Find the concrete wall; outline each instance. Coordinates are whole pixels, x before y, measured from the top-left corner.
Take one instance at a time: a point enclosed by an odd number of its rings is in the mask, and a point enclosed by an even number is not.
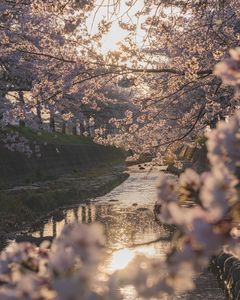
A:
[[[178,160],[182,163],[183,167],[179,169],[173,165],[170,164],[168,167],[168,171],[177,175],[179,175],[187,168],[191,168],[198,172],[199,173],[201,173],[208,170],[209,169],[209,165],[207,157],[207,151],[206,146],[202,146],[201,148],[193,147],[187,145],[183,145],[177,150],[176,154],[178,158]]]
[[[189,163],[192,168],[198,172],[201,173],[208,170],[209,166],[207,156],[207,150],[206,146],[203,146],[200,148],[189,147],[188,151],[188,155],[185,159],[189,159],[190,163]]]
[[[233,256],[233,255],[222,252],[222,253],[212,259],[211,266],[212,271],[214,272],[217,277],[218,280],[221,287],[225,290],[227,299],[239,300],[240,298],[240,260]]]
[[[28,159],[25,155],[18,152],[12,152],[0,145],[0,188],[4,188],[18,184],[28,184],[36,181],[40,181],[58,177],[66,173],[79,172],[95,167],[103,167],[124,162],[125,157],[122,151],[111,147],[106,147],[94,144],[72,145],[41,145],[41,159],[34,156]]]

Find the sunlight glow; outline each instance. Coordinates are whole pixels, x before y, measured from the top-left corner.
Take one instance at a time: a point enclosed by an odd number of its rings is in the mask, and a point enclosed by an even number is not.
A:
[[[123,22],[127,22],[132,21],[137,22],[135,15],[140,9],[141,11],[144,1],[142,0],[137,1],[129,11],[124,1],[121,4],[116,16],[116,12],[112,9],[107,9],[106,6],[108,4],[107,0],[105,4],[102,0],[96,3],[103,6],[100,9],[99,7],[95,9],[88,19],[88,28],[91,35],[98,33],[98,25],[103,19],[111,23],[111,28],[107,34],[103,37],[102,41],[101,53],[106,54],[110,51],[115,51],[119,50],[119,44],[128,36],[129,32],[123,29],[119,26],[119,21]],[[141,43],[142,39],[141,35],[142,31],[139,24],[136,36],[136,41],[139,45]],[[126,10],[128,12],[126,15]]]
[[[119,47],[119,43],[127,37],[128,32],[124,30],[123,30],[116,24],[112,26],[112,27],[108,34],[106,34],[102,40],[102,44],[101,51],[103,54],[106,54],[110,51],[117,51]]]
[[[134,257],[135,255],[133,252],[128,249],[124,249],[117,251],[113,254],[110,266],[109,266],[111,270],[115,270],[124,269]]]
[[[104,267],[105,271],[110,271],[110,273],[114,272],[115,271],[123,269],[128,267],[128,265],[136,256],[141,255],[145,255],[148,257],[155,257],[159,256],[159,248],[154,245],[147,245],[149,246],[144,246],[138,247],[134,249],[122,249],[117,251],[113,253],[111,258],[110,259]]]

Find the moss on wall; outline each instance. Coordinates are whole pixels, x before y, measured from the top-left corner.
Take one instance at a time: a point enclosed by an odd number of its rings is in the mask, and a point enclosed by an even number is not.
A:
[[[0,188],[7,188],[12,186],[30,184],[39,181],[43,181],[51,179],[55,179],[62,175],[80,172],[93,168],[105,167],[124,163],[125,159],[125,153],[122,151],[113,147],[107,147],[95,144],[90,139],[71,136],[64,136],[58,133],[55,139],[55,134],[51,134],[43,132],[41,136],[41,140],[37,141],[40,146],[41,152],[41,157],[37,158],[34,154],[30,159],[20,152],[12,152],[0,145]],[[28,130],[27,132],[27,136],[32,136],[29,143],[34,145],[36,134]],[[49,142],[46,144],[45,138]]]
[[[66,173],[74,173],[97,167],[104,167],[120,163],[123,163],[125,158],[123,153],[119,150],[113,148],[100,146],[93,144],[91,145],[53,145],[41,146],[41,158],[36,158],[35,156],[28,158],[23,154],[16,152],[9,152],[5,147],[0,147],[0,187],[2,188],[22,184],[28,184],[39,181],[54,179]]]

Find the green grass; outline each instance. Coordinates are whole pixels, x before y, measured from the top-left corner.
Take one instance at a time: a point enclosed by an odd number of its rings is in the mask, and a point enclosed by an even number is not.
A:
[[[22,136],[28,139],[30,144],[34,142],[41,144],[47,143],[50,147],[42,147],[45,156],[45,160],[50,158],[52,154],[51,149],[56,147],[56,145],[70,145],[62,149],[61,156],[54,155],[55,160],[50,169],[45,165],[41,164],[42,160],[34,157],[24,159],[23,155],[16,152],[14,155],[19,155],[19,159],[15,160],[15,165],[11,163],[12,156],[7,153],[3,152],[2,160],[6,166],[10,166],[7,179],[1,177],[2,189],[0,192],[0,228],[4,228],[7,233],[15,230],[21,228],[21,223],[29,223],[46,214],[60,207],[68,205],[77,204],[89,198],[102,195],[110,190],[126,179],[126,174],[122,174],[122,170],[116,170],[116,166],[124,164],[125,158],[125,153],[118,149],[113,147],[106,147],[94,144],[91,138],[68,135],[43,131],[37,132],[28,127],[9,126],[6,130],[17,132]],[[6,190],[13,186],[20,185],[31,184],[35,182],[43,182],[47,180],[47,182],[39,185],[39,189],[33,190]],[[61,163],[62,169],[66,168],[66,173],[60,172],[49,172]],[[20,175],[15,175],[16,166],[21,170]],[[65,164],[65,157],[68,157],[67,164],[67,168]],[[81,164],[83,159],[85,164]],[[72,160],[68,158],[72,156]]]
[[[117,173],[110,168],[100,169],[92,170],[84,173],[84,181],[82,181],[82,177],[75,181],[70,181],[66,178],[62,178],[61,182],[56,181],[51,183],[48,188],[44,187],[36,190],[14,191],[0,191],[0,227],[4,229],[5,232],[11,232],[16,229],[19,230],[23,223],[31,223],[53,211],[61,207],[82,203],[88,199],[97,196],[101,196],[110,191],[125,180],[129,176],[125,173]],[[58,189],[61,187],[65,187],[62,189]],[[76,180],[78,177],[76,174]]]
[[[72,135],[59,133],[57,132],[54,133],[42,130],[36,131],[28,127],[18,126],[9,126],[9,130],[11,130],[15,132],[17,132],[22,136],[26,138],[30,141],[34,142],[34,141],[41,144],[46,143],[50,144],[67,145],[75,145],[92,144],[93,142],[91,138],[89,137],[83,137]]]

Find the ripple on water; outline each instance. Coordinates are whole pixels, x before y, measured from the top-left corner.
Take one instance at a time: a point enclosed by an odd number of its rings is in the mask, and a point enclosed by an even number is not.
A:
[[[124,268],[136,255],[141,254],[156,258],[163,259],[170,248],[170,242],[160,242],[145,246],[140,246],[136,248],[131,248],[132,245],[145,243],[170,234],[171,232],[170,228],[166,226],[160,226],[155,222],[153,212],[153,207],[156,200],[156,185],[158,174],[151,174],[147,177],[145,173],[134,173],[125,182],[103,197],[97,197],[94,201],[87,205],[82,205],[64,211],[64,217],[60,220],[49,219],[39,231],[33,233],[34,237],[55,236],[59,235],[64,225],[73,222],[87,223],[98,222],[102,223],[105,229],[107,240],[107,248],[110,253],[107,257],[102,266],[107,272],[112,272],[118,269]],[[184,300],[223,300],[225,298],[220,288],[218,288],[217,282],[213,275],[205,272],[196,280],[197,290],[178,297],[170,297],[166,296],[161,299],[171,300],[175,300],[179,299]],[[129,287],[124,290],[125,299],[130,300],[137,299],[133,287]]]

